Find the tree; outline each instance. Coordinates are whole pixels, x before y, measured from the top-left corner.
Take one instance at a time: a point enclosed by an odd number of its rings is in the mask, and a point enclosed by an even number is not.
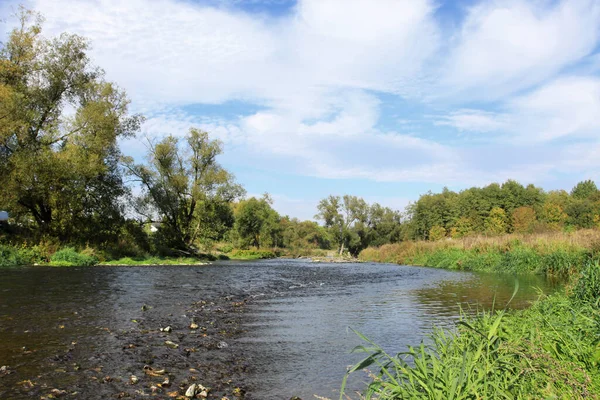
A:
[[[456,222],[453,228],[451,237],[455,238],[459,238],[467,236],[473,233],[473,225],[470,219],[466,217],[460,217]]]
[[[318,205],[318,214],[314,217],[324,221],[326,227],[330,228],[333,236],[339,247],[339,254],[342,255],[345,248],[347,248],[351,238],[350,230],[349,229],[355,222],[359,221],[364,223],[367,219],[368,213],[368,205],[363,199],[355,196],[345,195],[341,198],[336,196],[329,196],[328,198],[322,199]]]
[[[542,211],[540,216],[540,220],[546,223],[547,227],[551,230],[560,230],[563,226],[568,217],[559,204],[552,202],[546,202],[542,208]]]
[[[244,194],[243,188],[234,181],[234,176],[220,166],[216,159],[222,152],[222,145],[220,141],[210,139],[208,133],[191,127],[182,147],[180,140],[173,136],[168,136],[155,145],[149,144],[148,165],[136,164],[132,158],[123,159],[129,175],[141,184],[142,194],[137,198],[135,207],[139,214],[151,221],[157,220],[162,222],[160,230],[168,246],[179,250],[196,252],[195,244],[198,239],[218,240],[233,224],[229,204]]]
[[[589,199],[593,195],[598,193],[598,189],[594,181],[590,180],[586,180],[580,182],[572,189],[571,194],[572,197],[579,200]]]
[[[433,227],[432,227],[429,233],[429,240],[432,241],[438,241],[442,239],[446,236],[446,231],[443,227],[439,226],[435,226]]]
[[[272,201],[266,193],[261,199],[251,198],[240,202],[236,208],[236,217],[235,228],[245,245],[249,244],[258,248],[265,244],[275,247],[282,244],[280,217],[278,213],[271,208]]]
[[[485,233],[492,235],[498,235],[506,233],[507,224],[506,220],[507,220],[505,211],[501,208],[497,207],[493,207],[485,221]]]
[[[117,145],[117,138],[133,135],[139,128],[142,117],[128,115],[128,101],[124,92],[105,80],[103,71],[93,65],[87,54],[89,45],[85,39],[77,35],[63,34],[54,39],[46,39],[41,36],[42,19],[38,14],[21,9],[19,16],[20,25],[12,31],[0,50],[0,202],[17,216],[31,217],[41,233],[56,235],[65,240],[94,226],[96,232],[108,230],[122,219],[119,199],[125,194],[118,163],[121,155]]]
[[[511,219],[512,231],[519,233],[529,233],[533,231],[533,228],[536,221],[536,214],[534,209],[530,207],[522,206],[517,208],[512,212]]]

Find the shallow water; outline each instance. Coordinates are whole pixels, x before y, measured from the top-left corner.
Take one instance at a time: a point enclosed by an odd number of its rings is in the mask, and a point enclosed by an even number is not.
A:
[[[53,388],[65,389],[75,397],[88,399],[113,397],[120,392],[134,393],[126,381],[130,374],[138,374],[145,363],[165,364],[172,374],[172,391],[189,383],[189,368],[199,368],[199,380],[226,380],[221,375],[229,373],[248,390],[246,399],[289,399],[293,394],[307,400],[315,394],[335,398],[346,367],[361,357],[348,352],[361,342],[349,327],[361,332],[391,352],[404,350],[407,345],[418,345],[435,325],[451,327],[462,309],[481,306],[503,308],[512,294],[517,278],[375,263],[351,264],[310,263],[298,260],[271,260],[254,262],[230,262],[204,266],[53,268],[37,267],[0,270],[0,365],[8,365],[14,373],[0,377],[0,398],[39,398]],[[538,290],[549,292],[556,286],[538,277],[519,277],[519,292],[510,306],[523,308],[539,295]],[[230,346],[218,350],[197,333],[186,330],[192,315],[199,315],[199,322],[223,327],[222,337],[215,333],[215,340],[226,340]],[[201,351],[186,355],[182,350],[165,350],[162,341],[172,337],[183,346],[204,345]],[[246,299],[244,310],[234,318],[219,306],[223,301]],[[199,310],[198,301],[216,304],[213,314]],[[239,323],[241,332],[226,337],[227,324]],[[358,374],[349,384],[355,389],[361,387],[366,376]],[[175,329],[171,336],[156,332],[159,327],[169,324]],[[127,343],[138,340],[141,351],[125,350]],[[227,393],[225,386],[215,386],[215,396]],[[35,386],[21,383],[30,379]],[[143,382],[146,392],[151,382]],[[141,311],[142,305],[148,305],[148,311]],[[103,382],[104,375],[112,378]]]

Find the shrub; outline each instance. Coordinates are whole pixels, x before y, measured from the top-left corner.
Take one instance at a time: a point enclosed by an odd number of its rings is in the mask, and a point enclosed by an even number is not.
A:
[[[229,257],[233,259],[243,259],[247,260],[260,259],[266,259],[275,258],[278,256],[275,252],[267,250],[249,249],[250,250],[235,249],[229,253]]]
[[[23,265],[28,264],[27,259],[15,248],[11,246],[4,245],[0,245],[0,266],[4,267],[8,266],[12,266]]]
[[[68,247],[60,250],[53,254],[51,258],[51,265],[62,266],[90,266],[94,265],[98,263],[98,259],[94,256],[87,255],[77,252],[74,248]]]

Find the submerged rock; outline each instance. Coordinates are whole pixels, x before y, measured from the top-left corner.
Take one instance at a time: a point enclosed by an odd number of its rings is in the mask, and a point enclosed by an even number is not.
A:
[[[189,327],[190,329],[195,330],[199,328],[199,325],[194,322],[192,322]]]
[[[138,383],[139,380],[137,376],[133,375],[131,375],[130,378],[130,382],[132,385]]]
[[[168,326],[164,328],[160,328],[160,331],[163,332],[170,333],[172,330],[173,329],[169,326]]]
[[[179,348],[179,344],[178,344],[168,340],[164,342],[166,346],[173,349],[177,349]]]

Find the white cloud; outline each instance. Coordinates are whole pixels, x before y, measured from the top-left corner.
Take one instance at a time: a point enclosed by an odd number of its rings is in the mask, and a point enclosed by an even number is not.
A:
[[[522,143],[532,143],[547,142],[562,138],[585,138],[598,139],[600,130],[600,78],[591,76],[558,78],[528,93],[507,100],[501,107],[502,112],[491,112],[480,110],[461,110],[438,118],[436,125],[449,125],[461,130],[481,132],[498,132],[504,135],[506,141]]]
[[[461,131],[492,132],[507,128],[508,125],[505,117],[497,113],[487,111],[471,109],[464,109],[452,112],[445,116],[439,117],[434,123],[439,126],[451,126]]]
[[[516,153],[532,143],[545,143],[570,136],[594,141],[600,119],[599,77],[556,77],[585,56],[593,66],[599,56],[590,56],[600,37],[600,3],[596,0],[516,0],[480,2],[469,10],[458,32],[442,32],[435,16],[437,3],[432,0],[397,1],[301,0],[289,15],[281,17],[245,13],[230,7],[213,7],[175,0],[31,0],[31,5],[46,16],[45,33],[52,35],[69,30],[91,38],[95,62],[107,70],[108,78],[121,84],[133,99],[133,109],[150,115],[143,132],[153,138],[169,133],[182,136],[193,125],[206,130],[226,142],[226,155],[241,164],[324,178],[363,179],[384,182],[419,182],[463,184],[481,184],[510,177],[531,181],[557,170],[581,171],[574,147],[570,156],[553,157],[560,166],[549,165],[543,158],[514,160]],[[419,124],[400,124],[386,132],[378,126],[384,110],[376,91],[403,96],[409,107],[412,100],[439,112],[437,105],[458,104],[457,108],[433,123],[486,134],[479,137],[507,135],[514,146],[499,149],[488,143],[461,150],[461,143],[446,145],[420,137]],[[261,106],[261,111],[229,118],[206,118],[182,112],[180,106],[202,103],[220,103],[233,99]],[[124,151],[140,154],[140,146],[128,140]],[[490,111],[475,100],[494,100],[495,112]],[[408,115],[410,120],[419,120],[419,115]],[[556,149],[543,145],[548,154]]]
[[[558,79],[528,94],[510,101],[509,106],[510,111],[513,115],[513,128],[522,141],[546,141],[569,136],[598,138],[600,130],[600,78],[594,77],[571,77]]]
[[[565,67],[576,62],[593,51],[598,42],[600,30],[600,3],[594,0],[550,1],[509,0],[485,2],[480,3],[470,9],[461,30],[453,39],[454,44],[449,50],[450,54],[449,61],[443,64],[442,86],[444,94],[461,95],[484,100],[495,99],[542,82]]]

